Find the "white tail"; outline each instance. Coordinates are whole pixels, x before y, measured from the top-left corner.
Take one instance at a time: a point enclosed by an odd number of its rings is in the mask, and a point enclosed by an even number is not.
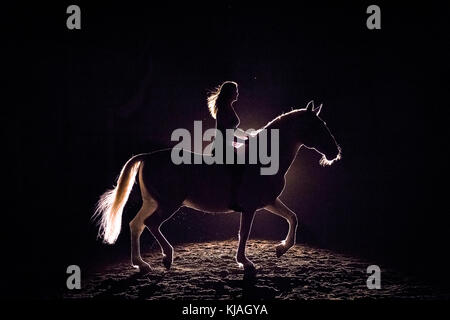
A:
[[[140,155],[131,158],[123,167],[115,188],[106,192],[101,196],[97,204],[93,218],[99,218],[99,237],[102,238],[105,243],[112,244],[116,241],[120,233],[121,228],[122,212],[133,186],[141,161],[140,160]]]

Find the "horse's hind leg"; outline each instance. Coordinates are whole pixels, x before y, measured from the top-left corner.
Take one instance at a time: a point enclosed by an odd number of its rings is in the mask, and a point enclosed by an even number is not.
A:
[[[171,266],[173,261],[173,248],[161,232],[160,229],[161,225],[167,220],[174,214],[176,210],[170,210],[158,208],[156,212],[145,220],[145,224],[156,240],[161,248],[163,257],[162,261],[164,266],[169,270]]]
[[[276,248],[277,257],[280,257],[282,255],[290,248],[295,244],[296,238],[296,233],[298,222],[296,214],[287,207],[281,200],[277,198],[274,203],[264,207],[271,212],[282,217],[286,219],[289,225],[289,230],[286,239],[279,244]]]
[[[131,234],[131,257],[132,265],[138,267],[140,271],[146,273],[151,271],[150,265],[143,260],[140,253],[140,237],[145,227],[144,221],[155,212],[158,206],[156,201],[150,198],[144,198],[143,203],[141,208],[133,220],[129,223]]]

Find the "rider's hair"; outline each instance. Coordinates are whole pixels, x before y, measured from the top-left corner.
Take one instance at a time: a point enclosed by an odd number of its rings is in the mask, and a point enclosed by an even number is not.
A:
[[[232,98],[236,91],[238,86],[236,82],[230,81],[226,81],[220,85],[210,92],[207,98],[208,108],[211,115],[216,120],[217,111],[224,103],[228,103],[231,98]]]

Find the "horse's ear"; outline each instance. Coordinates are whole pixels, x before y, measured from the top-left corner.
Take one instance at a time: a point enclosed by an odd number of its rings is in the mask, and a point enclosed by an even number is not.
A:
[[[314,102],[312,99],[307,105],[306,110],[308,111],[312,111],[314,106]]]
[[[320,106],[314,109],[313,112],[317,113],[315,114],[318,115],[319,115],[321,111],[323,104],[320,104]]]

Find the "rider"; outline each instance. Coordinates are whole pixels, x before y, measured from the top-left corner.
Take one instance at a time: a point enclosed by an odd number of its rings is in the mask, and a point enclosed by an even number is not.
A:
[[[211,115],[216,121],[216,135],[218,130],[222,134],[223,140],[223,146],[220,146],[213,143],[213,148],[212,153],[214,154],[218,147],[222,147],[223,154],[223,158],[225,161],[226,150],[226,146],[231,144],[234,148],[236,142],[241,143],[245,143],[247,136],[243,130],[237,128],[240,122],[239,118],[236,113],[234,106],[238,96],[238,86],[236,82],[230,81],[226,81],[214,90],[207,98],[209,111]],[[232,170],[231,205],[232,210],[241,211],[236,202],[238,187],[241,181],[243,165],[239,166],[229,166]],[[226,129],[234,129],[234,137],[230,142],[226,138]]]
[[[209,111],[211,115],[216,121],[216,130],[220,131],[224,140],[225,144],[233,144],[237,138],[237,142],[244,142],[247,138],[245,132],[238,128],[240,120],[235,111],[234,106],[238,96],[238,86],[236,82],[230,81],[226,81],[214,90],[207,98]],[[226,129],[234,129],[235,139],[232,141],[226,141]]]

